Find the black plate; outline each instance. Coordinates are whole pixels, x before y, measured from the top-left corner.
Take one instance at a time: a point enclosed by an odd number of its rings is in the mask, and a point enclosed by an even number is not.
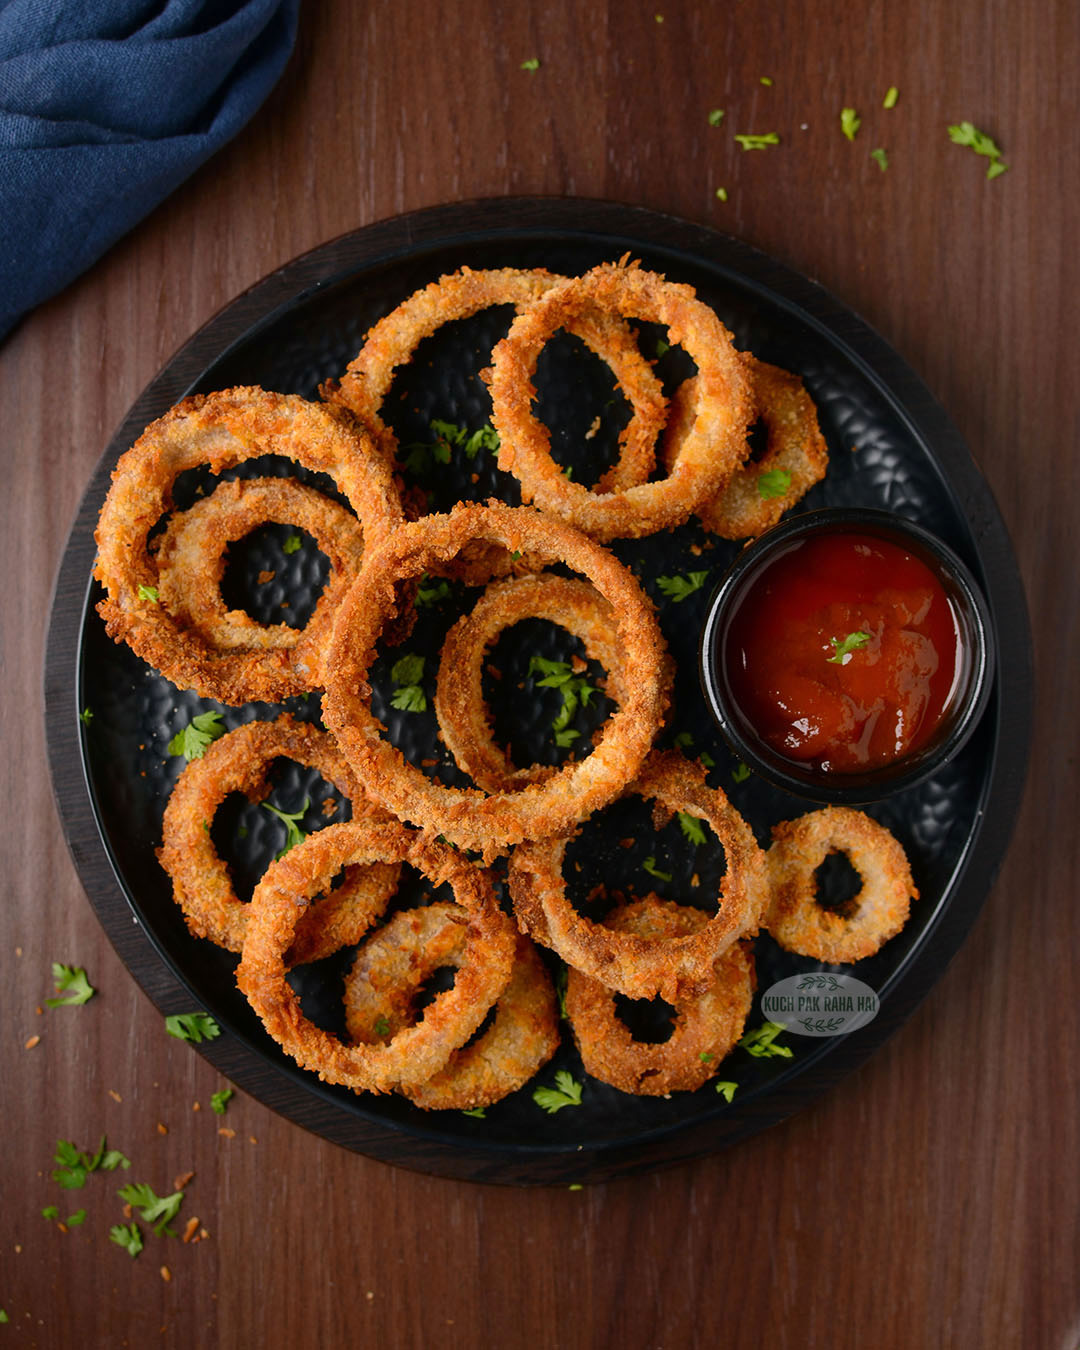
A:
[[[133,975],[164,1013],[206,1007],[226,1033],[199,1048],[221,1071],[266,1104],[330,1140],[418,1171],[519,1184],[592,1180],[698,1156],[756,1131],[792,1113],[866,1058],[904,1020],[943,971],[977,914],[1005,850],[1025,774],[1031,697],[1027,617],[1013,553],[992,498],[956,431],[921,382],[881,338],[819,287],[734,239],[644,210],[591,201],[510,199],[442,207],[370,226],[295,260],[234,301],[183,347],[141,396],[108,447],[86,493],[64,557],[54,601],[46,665],[46,716],[51,768],[63,826],[81,879],[102,923]],[[94,609],[93,530],[115,461],[146,424],[186,393],[249,383],[314,397],[319,380],[341,373],[371,323],[417,287],[458,266],[537,266],[572,273],[628,252],[672,279],[692,283],[734,332],[739,346],[802,375],[816,400],[832,457],[829,473],[804,506],[867,504],[897,511],[936,532],[966,561],[985,589],[1004,651],[991,707],[968,747],[939,777],[872,810],[905,843],[922,896],[905,931],[856,971],[883,999],[877,1021],[843,1038],[811,1040],[788,1036],[794,1059],[756,1059],[736,1049],[719,1076],[740,1083],[730,1106],[711,1087],[665,1099],[631,1098],[589,1079],[582,1105],[548,1116],[532,1102],[532,1085],[474,1119],[457,1112],[426,1114],[397,1098],[358,1097],[301,1071],[271,1043],[233,984],[235,958],[188,934],[155,857],[163,803],[181,763],[164,750],[171,733],[208,704],[176,689],[106,637]],[[735,547],[709,541],[692,525],[660,537],[616,546],[662,603],[661,621],[679,665],[674,715],[661,743],[688,729],[717,763],[710,780],[723,785],[765,843],[772,825],[809,808],[759,781],[732,782],[733,759],[711,732],[695,672],[695,648],[709,590]],[[505,324],[506,312],[493,312],[438,334],[399,381],[407,397],[388,401],[402,441],[422,438],[432,415],[477,428],[490,413],[477,373]],[[618,847],[635,822],[633,807],[620,807],[590,832],[582,877],[682,897],[693,870],[708,871],[671,826],[658,844]],[[607,454],[620,408],[606,408],[603,369],[564,341],[543,366],[544,412],[571,458],[593,412],[604,412],[604,430],[588,448]],[[281,579],[309,588],[319,580],[307,550],[286,560],[271,529],[230,574],[243,589],[270,560]],[[435,499],[514,491],[484,458],[439,472]],[[552,705],[518,700],[500,713],[523,753],[549,751]],[[256,871],[279,843],[267,815],[232,857],[239,875]],[[759,989],[816,963],[785,955],[764,936],[757,943]],[[655,576],[708,568],[710,582],[680,605],[662,601]],[[415,754],[434,744],[431,725],[393,713],[389,731]],[[575,1049],[567,1042],[537,1081],[548,1083],[560,1065],[582,1077]],[[655,853],[673,883],[654,882],[640,870],[645,852]],[[294,777],[283,780],[276,801],[295,805],[307,786]],[[253,705],[224,712],[227,726],[276,711]],[[673,351],[657,367],[671,381],[682,377]],[[310,985],[315,1016],[335,1015]],[[317,718],[318,708],[293,701],[299,715]],[[85,728],[76,715],[86,705],[95,715]]]

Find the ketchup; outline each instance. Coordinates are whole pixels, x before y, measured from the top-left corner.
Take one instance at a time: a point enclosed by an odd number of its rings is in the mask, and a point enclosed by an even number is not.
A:
[[[767,565],[748,583],[730,624],[726,641],[726,678],[742,715],[772,749],[789,759],[828,773],[860,773],[908,756],[932,738],[945,713],[962,667],[963,654],[954,610],[939,579],[924,562],[895,543],[875,535],[840,531],[811,534]]]

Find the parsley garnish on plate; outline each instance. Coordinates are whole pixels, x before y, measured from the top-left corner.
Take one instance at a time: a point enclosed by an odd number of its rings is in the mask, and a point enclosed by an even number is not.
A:
[[[761,150],[780,143],[780,136],[774,132],[759,134],[736,134],[734,138],[744,151],[755,150]]]
[[[431,580],[425,573],[418,587],[414,603],[417,609],[427,608],[437,606],[450,596],[450,587],[448,581],[444,579]]]
[[[871,639],[871,634],[861,630],[857,630],[846,635],[843,639],[832,637],[830,641],[834,649],[834,654],[826,658],[827,662],[844,665],[848,663],[852,652],[866,645]]]
[[[552,725],[556,743],[561,748],[567,748],[582,734],[568,726],[579,706],[587,706],[597,690],[583,675],[575,673],[570,663],[534,656],[530,660],[528,673],[539,687],[548,687],[558,689],[562,697],[562,705]]]
[[[675,603],[680,603],[690,595],[702,588],[706,581],[709,574],[707,570],[690,572],[684,575],[676,575],[672,576],[662,575],[657,577],[657,586],[665,596]]]
[[[310,797],[307,797],[299,810],[291,813],[282,810],[266,802],[261,803],[262,807],[274,815],[285,824],[287,832],[285,845],[274,857],[275,861],[282,857],[293,848],[302,842],[307,836],[306,832],[299,828],[299,823],[310,808]]]
[[[861,121],[854,108],[846,107],[841,109],[840,118],[842,132],[849,141],[853,141],[861,125]]]
[[[136,1258],[143,1249],[143,1239],[138,1225],[133,1222],[126,1225],[122,1224],[111,1226],[109,1234],[110,1241],[124,1248],[132,1258]]]
[[[738,1086],[737,1082],[727,1081],[717,1081],[715,1084],[715,1090],[724,1097],[729,1104],[732,1101]]]
[[[532,1095],[535,1103],[551,1115],[566,1107],[580,1105],[582,1100],[582,1085],[576,1082],[567,1070],[557,1070],[555,1074],[555,1087],[540,1086],[535,1089]]]
[[[463,1109],[461,1113],[465,1116],[478,1119],[486,1119],[486,1113],[484,1107],[478,1107],[469,1109]]]
[[[986,177],[992,179],[1007,171],[1008,166],[1001,160],[1001,151],[991,137],[980,131],[969,120],[948,127],[948,134],[953,143],[970,148],[977,154],[988,158],[992,161],[988,167]]]
[[[705,844],[706,836],[702,820],[687,812],[679,811],[677,815],[680,828],[684,836],[693,844],[697,846]]]
[[[671,873],[666,872],[658,868],[655,856],[650,856],[644,860],[642,866],[644,871],[651,876],[663,882],[671,882],[673,878]]]
[[[52,976],[55,986],[62,996],[43,1000],[48,1008],[54,1008],[66,1006],[79,1006],[86,1003],[96,992],[89,982],[84,968],[68,966],[58,962],[52,962]]]
[[[211,1040],[220,1036],[220,1028],[214,1019],[205,1012],[198,1012],[166,1016],[165,1023],[167,1033],[176,1038],[198,1044],[205,1040]]]
[[[287,555],[291,555],[300,549],[302,540],[298,534],[292,534],[283,542],[283,552]]]
[[[211,711],[195,715],[187,726],[176,733],[168,743],[168,754],[176,756],[183,755],[188,762],[203,757],[210,744],[221,736],[225,730],[220,713]]]
[[[751,775],[751,771],[745,763],[739,762],[732,771],[731,777],[734,782],[738,784],[747,780]]]
[[[227,1088],[214,1092],[211,1096],[210,1102],[212,1111],[216,1114],[220,1115],[224,1115],[227,1109],[228,1103],[234,1094],[234,1090],[230,1088]]]
[[[83,725],[87,725],[92,721],[94,714],[89,706],[85,708],[78,714],[79,720]]]
[[[791,1047],[775,1044],[776,1038],[788,1029],[782,1024],[766,1021],[760,1027],[748,1032],[739,1040],[738,1045],[754,1057],[764,1058],[771,1057],[779,1057],[790,1058],[794,1056]]]
[[[391,706],[399,710],[410,712],[422,712],[426,710],[427,700],[420,683],[425,665],[425,657],[416,653],[407,653],[396,661],[391,670],[391,678],[397,689],[391,699]]]
[[[767,500],[782,497],[789,489],[791,485],[791,473],[783,469],[779,468],[759,473],[757,481],[757,489],[761,500]]]

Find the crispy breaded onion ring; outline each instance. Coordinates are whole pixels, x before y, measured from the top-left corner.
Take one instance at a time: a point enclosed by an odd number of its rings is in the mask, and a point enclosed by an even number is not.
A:
[[[559,1043],[554,986],[532,944],[518,934],[511,979],[494,1004],[495,1014],[491,1025],[470,1044],[453,1052],[447,1065],[424,1084],[401,1089],[417,1105],[425,1109],[471,1109],[492,1104],[523,1085],[551,1057]],[[414,1003],[424,981],[442,966],[460,967],[464,958],[466,914],[453,904],[436,903],[398,913],[362,945],[345,986],[346,1026],[355,1041],[365,1044],[385,1043],[416,1021]]]
[[[320,830],[272,864],[254,892],[237,982],[270,1035],[301,1067],[315,1071],[323,1081],[341,1084],[357,1091],[381,1092],[420,1085],[445,1066],[452,1052],[473,1034],[510,979],[515,943],[514,926],[499,909],[489,874],[465,862],[452,850],[400,825],[350,822]],[[397,864],[403,861],[418,869],[435,885],[449,882],[465,923],[464,950],[453,988],[437,995],[417,1024],[401,1028],[387,1045],[345,1044],[304,1017],[298,998],[285,979],[285,955],[309,900],[344,866],[352,864]]]
[[[234,892],[228,869],[212,842],[210,828],[218,807],[230,792],[243,792],[251,802],[260,802],[269,792],[268,771],[275,758],[286,758],[315,769],[351,802],[355,819],[382,814],[366,797],[329,735],[284,713],[275,722],[250,722],[222,736],[185,767],[171,794],[164,813],[162,847],[158,852],[159,861],[172,880],[174,896],[192,933],[237,953],[241,950],[251,910]],[[345,946],[356,942],[385,909],[398,884],[398,867],[376,864],[370,867],[348,867],[343,884],[318,901],[300,921],[288,959],[290,966],[320,959]]]
[[[709,824],[724,848],[726,869],[720,885],[719,909],[699,931],[671,938],[654,938],[613,930],[578,913],[568,897],[562,870],[569,834],[519,844],[510,857],[508,879],[518,924],[538,942],[554,949],[567,964],[630,998],[661,997],[673,1003],[706,987],[713,963],[740,938],[757,932],[768,897],[764,857],[748,825],[720,790],[707,786],[702,768],[676,752],[654,753],[628,791],[655,802],[654,820],[659,828],[676,810],[690,813]]]
[[[237,388],[185,399],[148,427],[119,461],[95,534],[99,552],[94,574],[109,593],[98,606],[110,638],[123,642],[176,685],[232,705],[254,700],[274,700],[318,686],[316,672],[310,671],[298,689],[288,652],[219,651],[176,621],[154,596],[159,584],[158,566],[148,547],[147,534],[172,507],[172,484],[183,471],[207,463],[215,473],[266,453],[288,456],[308,468],[329,474],[357,513],[369,548],[378,544],[403,517],[390,467],[367,436],[343,411],[255,388]]]
[[[785,950],[831,963],[853,962],[875,954],[886,941],[901,931],[909,915],[909,900],[919,898],[903,848],[887,829],[860,811],[832,806],[775,826],[767,860],[772,900],[763,926]],[[816,901],[815,873],[830,853],[844,852],[864,884],[842,913],[823,909]]]
[[[631,266],[605,264],[548,292],[516,318],[507,336],[494,348],[490,384],[494,425],[500,437],[499,467],[515,474],[521,485],[523,499],[566,519],[598,540],[643,536],[681,523],[728,479],[746,454],[746,430],[750,417],[749,381],[728,332],[710,308],[697,299],[692,287],[667,282],[662,276]],[[665,324],[671,343],[683,346],[698,366],[698,414],[668,478],[655,482],[642,481],[621,491],[597,494],[567,479],[550,454],[550,434],[531,412],[536,390],[531,383],[542,348],[554,330],[574,323],[580,314],[596,311],[616,313]]]
[[[624,1092],[639,1095],[664,1095],[673,1091],[693,1091],[713,1076],[741,1035],[753,1001],[754,963],[748,943],[736,943],[720,956],[712,968],[710,980],[701,993],[677,1000],[674,1030],[667,1042],[651,1043],[636,1040],[616,1011],[615,994],[597,981],[570,968],[567,981],[566,1008],[586,1072]],[[650,896],[621,907],[607,916],[603,924],[614,931],[652,940],[671,940],[700,932],[709,920],[702,911]]]
[[[290,653],[289,668],[300,671],[295,688],[284,689],[280,697],[308,688],[312,678],[321,683],[321,663],[337,605],[345,591],[359,573],[363,547],[363,531],[357,519],[331,499],[291,478],[222,481],[214,491],[187,510],[173,515],[158,547],[159,602],[179,625],[219,650],[246,650],[256,662],[259,648],[269,654],[283,648]],[[261,625],[243,610],[227,609],[221,593],[227,544],[246,537],[254,528],[268,521],[295,526],[311,534],[330,563],[329,577],[309,621],[301,631],[285,624]]]
[[[440,657],[435,709],[445,744],[461,769],[487,792],[513,791],[555,775],[556,766],[535,765],[524,769],[515,768],[506,752],[495,743],[492,721],[483,696],[482,683],[485,657],[502,631],[523,620],[538,617],[560,626],[584,642],[587,656],[599,662],[608,674],[608,692],[617,703],[624,704],[627,694],[623,672],[624,649],[617,638],[616,617],[611,605],[587,582],[554,574],[537,574],[491,584],[473,606],[447,633]],[[667,690],[670,663],[664,653],[662,658]]]
[[[366,555],[363,571],[339,609],[328,659],[324,719],[368,793],[403,820],[415,822],[464,849],[480,851],[487,862],[521,840],[564,831],[579,819],[614,798],[637,773],[660,726],[665,706],[660,667],[664,646],[653,608],[631,572],[606,550],[552,516],[494,503],[487,505],[459,505],[449,514],[432,515],[400,527],[385,544]],[[512,551],[530,551],[546,562],[561,561],[586,576],[617,613],[617,640],[624,648],[625,702],[605,724],[593,752],[583,761],[567,763],[547,781],[510,793],[448,788],[431,781],[383,737],[384,729],[371,710],[368,676],[382,626],[395,609],[395,582],[440,570],[468,542],[476,538]]]
[[[759,535],[772,526],[825,475],[828,461],[827,448],[819,426],[815,405],[800,377],[744,353],[740,356],[751,377],[754,415],[762,420],[767,433],[767,447],[760,459],[741,465],[718,494],[697,506],[696,513],[708,530],[732,541]],[[669,472],[677,461],[694,419],[697,403],[697,377],[685,381],[674,393],[662,442],[662,459]],[[762,474],[782,470],[790,476],[789,486],[779,495],[763,498],[759,486]]]
[[[397,367],[410,361],[419,343],[448,322],[464,319],[492,306],[513,304],[519,312],[566,279],[543,269],[509,269],[474,270],[465,267],[418,290],[368,330],[364,345],[339,382],[327,381],[319,390],[326,399],[344,405],[364,422],[390,458],[397,460],[397,438],[381,419],[380,411]],[[581,312],[564,326],[608,364],[633,407],[633,418],[619,435],[620,459],[597,481],[596,490],[603,493],[650,476],[655,466],[656,440],[665,420],[666,406],[659,381],[639,351],[630,328],[614,314]]]

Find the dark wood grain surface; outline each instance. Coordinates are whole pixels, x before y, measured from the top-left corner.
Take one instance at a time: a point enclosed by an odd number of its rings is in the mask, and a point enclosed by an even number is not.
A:
[[[437,5],[333,2],[306,6],[295,58],[252,125],[79,281],[27,319],[0,348],[3,467],[3,785],[7,811],[0,918],[0,1305],[11,1319],[0,1334],[19,1345],[398,1346],[992,1346],[1075,1347],[1078,1333],[1078,1036],[1071,977],[1078,935],[1076,515],[1078,400],[1073,324],[1078,284],[1075,82],[1080,16],[1074,3],[824,4]],[[909,1023],[858,1073],[789,1122],[701,1163],[579,1191],[498,1189],[422,1177],[341,1151],[238,1094],[223,1120],[209,1112],[209,1095],[225,1082],[185,1044],[172,1040],[99,929],[66,850],[51,797],[42,720],[43,649],[53,577],[84,486],[110,434],[154,372],[221,304],[299,252],[371,221],[439,202],[502,194],[584,195],[648,206],[733,232],[823,283],[878,328],[927,381],[966,438],[1011,530],[1030,604],[1038,680],[1031,774],[1007,859],[982,915],[953,965]],[[58,1197],[48,1175],[57,1138],[94,1143],[104,1130],[159,1190],[193,1169],[184,1207],[211,1235],[198,1245],[153,1241],[136,1262],[107,1240],[115,1178],[97,1177],[58,1203],[89,1209],[88,1223],[63,1234],[39,1212]],[[100,994],[82,1009],[38,1013],[54,959],[85,964]],[[984,161],[948,142],[946,124],[968,118],[999,140],[1010,172],[988,183]],[[764,152],[739,151],[733,133],[776,130],[782,144]],[[838,128],[845,104],[864,119],[854,144]],[[868,156],[880,144],[890,157],[884,174]],[[889,84],[901,90],[895,109],[880,108]]]

